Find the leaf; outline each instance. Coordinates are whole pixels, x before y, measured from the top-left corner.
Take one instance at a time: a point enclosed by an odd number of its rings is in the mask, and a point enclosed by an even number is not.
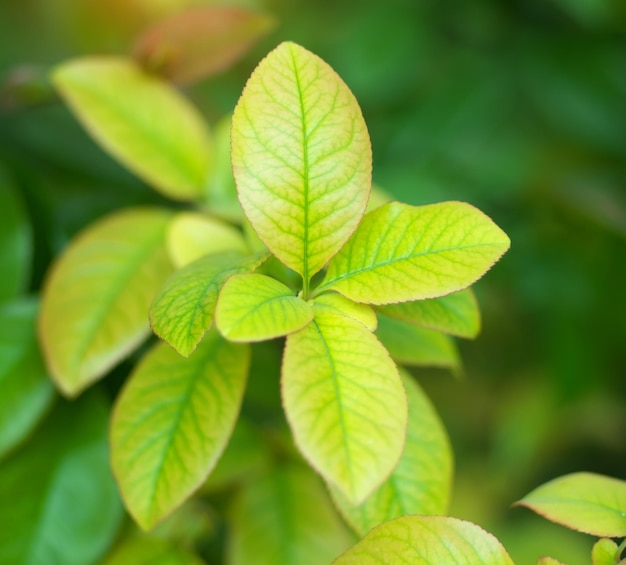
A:
[[[282,370],[282,395],[287,418],[299,449],[312,466],[330,483],[337,487],[355,504],[360,503],[390,475],[402,452],[405,438],[407,412],[406,397],[396,368],[382,345],[361,323],[344,316],[337,316],[316,308],[315,320],[300,331],[287,337]]]
[[[566,565],[561,562],[553,558],[548,556],[543,556],[545,557],[540,557],[537,561],[537,565]]]
[[[546,518],[571,529],[602,537],[626,537],[626,482],[597,474],[580,472],[562,476],[540,486],[515,504],[525,506]]]
[[[592,565],[615,565],[618,561],[620,554],[620,550],[617,544],[613,540],[606,538],[600,538],[594,545],[592,549]]]
[[[484,214],[469,204],[458,202],[449,202],[418,207],[392,202],[367,214],[349,241],[330,262],[326,276],[317,291],[334,290],[355,301],[377,305],[434,298],[464,289],[480,278],[502,255],[510,245],[509,237]]]
[[[452,483],[452,452],[446,432],[431,403],[417,383],[406,372],[400,371],[408,402],[408,416],[407,437],[403,453],[397,465],[389,478],[360,505],[354,505],[337,489],[331,487],[331,493],[338,507],[348,522],[360,536],[364,536],[369,530],[381,523],[406,514],[445,514],[449,502]]]
[[[190,83],[202,78],[216,74],[226,69],[243,56],[253,44],[275,27],[274,20],[264,15],[232,6],[203,6],[189,9],[174,15],[152,26],[141,35],[134,48],[134,55],[149,72],[156,72],[177,83]]]
[[[499,565],[514,565],[506,551],[494,536],[472,523],[454,518],[442,516],[404,516],[384,523],[373,529],[358,543],[334,561],[332,565],[387,565],[391,563],[409,563],[413,565]]]
[[[150,309],[150,322],[155,333],[173,347],[183,356],[188,357],[193,351],[211,325],[219,292],[223,284],[233,275],[253,271],[268,255],[260,254],[246,258],[241,253],[228,252],[203,257],[174,273],[167,281],[155,299]]]
[[[466,338],[473,338],[477,336],[480,330],[480,313],[476,299],[471,289],[467,289],[437,298],[379,306],[377,309],[385,315],[407,322],[445,333]]]
[[[207,215],[195,212],[181,212],[173,218],[168,229],[167,238],[168,251],[175,266],[180,268],[206,255],[230,251],[236,251],[246,254],[248,250],[242,233],[234,227]]]
[[[112,418],[111,435],[112,467],[128,510],[144,530],[150,529],[189,497],[204,481],[225,448],[238,415],[249,366],[249,348],[227,342],[215,331],[210,331],[190,359],[183,358],[165,344],[156,345],[136,368],[119,397]]]
[[[244,274],[231,277],[224,285],[220,293],[215,311],[216,325],[218,329],[228,340],[238,342],[250,342],[263,341],[289,334],[299,330],[312,320],[314,315],[312,306],[295,295],[292,290],[280,282],[268,276],[257,274]]]
[[[454,370],[460,369],[460,358],[455,343],[450,337],[436,331],[423,328],[385,316],[380,315],[376,334],[393,359],[405,365],[448,368]]]
[[[2,220],[0,224],[0,274],[0,303],[15,298],[18,294],[26,289],[31,267],[32,232],[24,208],[18,193],[0,170],[0,210],[2,210]]]
[[[232,143],[232,158],[234,175],[243,209],[260,238],[279,259],[303,277],[306,297],[309,281],[342,246],[356,228],[365,210],[371,185],[371,150],[368,133],[357,102],[345,84],[327,64],[305,49],[293,43],[287,42],[281,44],[262,61],[250,77],[233,114]]]
[[[314,302],[317,308],[322,310],[328,308],[332,313],[347,316],[361,322],[364,326],[372,332],[376,329],[378,322],[376,312],[369,305],[356,303],[337,293],[332,292],[323,294],[316,298]]]
[[[52,76],[55,87],[85,128],[103,148],[137,175],[164,195],[177,200],[195,200],[203,195],[211,162],[212,147],[208,129],[199,113],[184,97],[166,83],[154,76],[143,71],[132,61],[117,57],[86,57],[64,63],[55,69]]]
[[[275,469],[263,477],[244,486],[232,509],[232,534],[227,552],[229,565],[273,565],[282,564],[315,565],[328,562],[350,545],[349,535],[333,509],[317,477],[305,469],[292,466]]]
[[[30,299],[3,304],[0,308],[0,391],[0,458],[20,443],[33,430],[50,406],[54,398],[54,388],[48,376],[38,347],[35,330],[38,305],[34,300]]]
[[[0,563],[7,564],[35,565],[61,562],[65,565],[82,565],[96,562],[112,543],[123,516],[122,507],[109,467],[106,436],[108,420],[108,409],[102,398],[92,393],[70,404],[60,400],[31,440],[0,466],[0,517]]]
[[[169,542],[159,539],[147,537],[130,537],[119,543],[100,565],[203,565],[204,561],[194,554]]]
[[[42,346],[49,369],[57,385],[66,396],[74,396],[102,376],[137,347],[149,335],[148,314],[150,301],[171,271],[165,247],[165,232],[171,215],[162,209],[142,208],[114,213],[87,228],[77,236],[49,272],[43,293],[39,329]]]

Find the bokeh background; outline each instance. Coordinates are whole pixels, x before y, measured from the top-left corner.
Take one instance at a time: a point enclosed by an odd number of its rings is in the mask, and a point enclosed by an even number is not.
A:
[[[278,25],[241,60],[222,73],[185,89],[211,124],[232,110],[245,80],[260,58],[283,39],[294,40],[326,59],[346,81],[360,102],[372,138],[375,183],[397,198],[415,205],[453,199],[467,201],[484,210],[512,237],[512,249],[476,288],[483,311],[483,332],[475,342],[461,344],[466,375],[456,380],[444,371],[420,370],[415,373],[437,407],[450,433],[456,457],[456,479],[451,514],[474,521],[498,536],[519,564],[530,563],[540,554],[550,554],[572,565],[588,563],[592,538],[552,525],[512,503],[543,482],[564,473],[586,470],[626,479],[626,4],[621,0],[386,0],[245,0],[231,3],[271,15]],[[101,151],[50,91],[45,74],[56,62],[87,53],[126,53],[141,27],[202,0],[22,0],[0,4],[0,165],[22,194],[33,226],[35,256],[30,285],[35,293],[51,260],[80,228],[106,213],[130,205],[161,202],[161,198]]]

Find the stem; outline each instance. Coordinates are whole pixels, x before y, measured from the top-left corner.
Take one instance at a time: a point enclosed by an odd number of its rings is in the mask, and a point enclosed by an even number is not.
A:
[[[307,301],[309,299],[310,287],[310,281],[308,277],[303,275],[302,279],[303,281],[303,287],[302,296],[303,300]]]

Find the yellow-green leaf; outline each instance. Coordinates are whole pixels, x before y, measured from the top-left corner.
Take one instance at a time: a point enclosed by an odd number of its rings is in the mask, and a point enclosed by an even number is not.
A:
[[[150,302],[172,270],[165,247],[165,232],[171,216],[165,210],[144,208],[128,210],[112,214],[87,228],[77,236],[53,266],[44,287],[39,325],[39,331],[45,357],[52,376],[63,393],[70,396],[77,394],[104,374],[139,345],[149,334],[148,314]]]
[[[128,538],[119,543],[100,565],[204,565],[205,562],[196,555],[185,549],[178,547],[171,543],[164,540],[151,537],[137,537]]]
[[[204,193],[211,161],[212,148],[208,129],[198,111],[177,91],[154,75],[146,73],[130,60],[117,57],[88,57],[64,63],[54,70],[53,82],[61,95],[93,138],[108,152],[149,184],[167,196],[179,200],[192,200],[200,198]]]
[[[232,226],[205,214],[194,212],[181,212],[172,219],[167,234],[167,248],[175,267],[180,268],[206,255],[230,251],[237,251],[245,254],[248,250],[242,233]]]
[[[284,356],[282,374],[282,393],[286,414],[298,447],[305,457],[324,478],[343,492],[352,503],[359,504],[390,475],[402,452],[406,433],[407,409],[406,398],[397,369],[384,348],[376,338],[362,323],[344,316],[331,314],[321,308],[316,308],[315,319],[300,331],[288,336]]]
[[[302,276],[306,284],[342,246],[356,228],[366,207],[371,184],[371,150],[368,133],[357,102],[347,86],[329,66],[315,55],[293,43],[287,42],[281,44],[264,59],[252,74],[234,111],[232,134],[232,155],[233,169],[241,203],[248,218],[261,239],[279,259]]]
[[[437,298],[379,306],[378,310],[382,313],[397,319],[456,336],[467,338],[473,338],[477,336],[480,330],[480,313],[474,293],[470,288]]]
[[[360,505],[353,505],[336,487],[331,487],[331,493],[339,508],[347,520],[359,535],[363,536],[372,528],[383,522],[407,514],[445,514],[450,496],[452,483],[452,452],[446,432],[437,414],[428,398],[416,382],[405,372],[400,371],[408,401],[408,416],[407,437],[403,453],[397,465],[388,479]]]
[[[456,370],[460,368],[460,359],[456,345],[450,337],[439,332],[419,327],[381,314],[376,334],[380,340],[389,352],[393,359],[405,365],[441,367]]]
[[[372,332],[376,329],[378,322],[376,314],[373,308],[368,305],[356,303],[340,294],[332,292],[333,293],[325,293],[314,299],[314,303],[318,309],[328,308],[336,314],[347,316],[361,322],[367,328]]]
[[[155,333],[178,351],[182,355],[186,357],[191,354],[213,321],[215,307],[220,289],[229,277],[254,270],[267,256],[260,254],[246,258],[239,252],[226,252],[220,254],[204,256],[174,273],[167,281],[155,299],[150,309],[150,322]]]
[[[306,468],[291,466],[275,469],[269,474],[249,483],[241,490],[232,510],[232,533],[227,552],[227,564],[232,565],[318,565],[328,563],[350,545],[350,537],[333,508],[318,478]]]
[[[333,562],[333,565],[387,565],[391,563],[419,565],[514,565],[512,560],[498,540],[491,534],[472,523],[454,518],[442,516],[404,516],[384,523],[373,529],[357,544]]]
[[[330,262],[326,276],[318,290],[334,289],[355,301],[379,305],[438,297],[463,289],[476,281],[497,261],[510,245],[509,238],[490,218],[469,204],[458,202],[449,202],[417,207],[393,201],[367,214],[350,240]]]
[[[626,481],[591,473],[580,472],[563,476],[548,482],[534,490],[516,504],[528,507],[549,520],[579,531],[598,536],[609,537],[626,537]]]
[[[231,277],[224,285],[220,293],[215,311],[216,325],[223,336],[232,341],[241,342],[249,342],[262,341],[290,334],[302,328],[313,319],[313,307],[298,297],[284,284],[268,276],[257,274],[243,274]]]
[[[548,556],[544,556],[539,558],[536,565],[567,565],[554,558]]]
[[[600,538],[594,545],[592,549],[592,565],[615,565],[618,561],[620,554],[619,546],[612,540],[607,538]]]
[[[250,354],[248,346],[228,343],[214,330],[205,336],[192,357],[185,359],[164,343],[157,345],[137,366],[117,401],[112,420],[111,434],[112,466],[127,508],[142,528],[149,529],[182,503],[200,486],[216,463],[227,443],[238,415],[248,371]]]

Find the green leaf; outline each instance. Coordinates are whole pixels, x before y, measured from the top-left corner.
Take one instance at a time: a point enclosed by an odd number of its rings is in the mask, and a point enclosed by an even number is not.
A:
[[[207,215],[195,212],[181,212],[174,217],[169,227],[167,235],[167,248],[175,267],[180,268],[206,255],[230,251],[236,251],[246,254],[248,250],[242,233],[234,227]]]
[[[150,529],[189,497],[204,481],[225,448],[238,415],[248,371],[250,354],[248,347],[227,342],[215,331],[210,331],[205,337],[191,358],[183,358],[163,342],[155,346],[136,368],[117,401],[112,420],[111,434],[112,466],[128,510],[143,529]]]
[[[468,204],[459,202],[449,202],[417,207],[393,201],[367,214],[350,240],[330,262],[326,276],[318,291],[333,289],[357,302],[381,304],[419,300],[438,297],[463,289],[478,280],[508,249],[510,242],[505,233],[480,211]]]
[[[149,335],[148,310],[153,297],[172,270],[165,247],[165,232],[171,216],[165,210],[144,208],[128,210],[112,214],[87,228],[75,239],[49,272],[42,299],[39,332],[48,367],[59,388],[68,396],[76,395],[104,374],[137,347]]]
[[[112,543],[123,515],[121,502],[109,468],[107,443],[108,409],[101,397],[89,394],[71,404],[60,400],[30,441],[0,465],[0,525],[0,563],[7,564],[34,565],[57,563],[65,565],[82,565],[96,562]]]
[[[168,197],[180,200],[195,200],[203,195],[211,162],[212,147],[207,127],[197,110],[173,88],[153,75],[142,71],[133,61],[117,57],[88,57],[63,63],[53,71],[53,82],[61,95],[90,134],[103,148],[149,184]]]
[[[366,126],[355,98],[344,83],[328,65],[316,56],[296,44],[285,42],[280,45],[261,62],[249,79],[233,115],[232,144],[233,170],[244,212],[261,239],[280,260],[301,275],[305,282],[305,297],[309,281],[343,245],[357,226],[366,207],[371,184],[371,149]]]
[[[130,537],[119,543],[100,565],[203,565],[204,561],[196,555],[169,542],[159,539],[147,537]]]
[[[614,565],[618,562],[620,550],[617,544],[613,540],[606,538],[600,538],[594,545],[592,549],[592,565]]]
[[[150,309],[150,322],[155,333],[185,357],[190,355],[211,325],[213,320],[215,307],[221,287],[232,275],[253,271],[268,255],[260,254],[246,258],[241,253],[228,252],[219,254],[206,256],[197,260],[176,272],[169,278],[155,299]]]
[[[276,469],[262,478],[248,484],[240,492],[232,510],[232,535],[227,552],[229,565],[276,565],[281,564],[316,565],[327,563],[350,545],[350,536],[334,511],[318,478],[306,469],[291,466]]]
[[[385,315],[407,322],[445,333],[466,338],[473,338],[477,336],[480,330],[480,313],[476,299],[471,289],[467,289],[437,298],[379,306],[377,309]]]
[[[360,505],[353,505],[337,488],[331,487],[331,493],[340,510],[357,533],[362,536],[378,524],[406,514],[445,514],[449,501],[452,483],[452,452],[446,432],[438,416],[431,403],[417,383],[406,372],[400,371],[408,401],[408,421],[406,442],[402,456],[388,479]]]
[[[500,543],[494,536],[472,523],[454,518],[442,516],[404,516],[382,524],[372,530],[357,544],[334,561],[332,565],[388,565],[392,563],[404,563],[416,565],[514,565],[510,557]]]
[[[0,224],[0,274],[0,302],[12,299],[26,288],[31,266],[31,256],[32,236],[31,231],[22,202],[17,193],[0,169],[0,210],[2,210],[2,220]]]
[[[35,332],[38,304],[33,300],[23,300],[17,302],[7,303],[0,306],[0,391],[0,457],[20,443],[35,427],[49,407],[54,397],[54,387],[48,376],[39,350]]]
[[[292,290],[282,283],[270,277],[258,274],[244,274],[231,277],[224,285],[220,293],[215,311],[216,325],[218,329],[228,340],[238,342],[250,342],[263,341],[287,335],[299,330],[310,322],[314,315],[312,306],[295,295]]]
[[[406,365],[440,367],[455,370],[460,369],[460,358],[454,341],[448,336],[433,330],[423,328],[385,316],[381,315],[376,335],[387,349],[394,360]]]
[[[547,556],[546,556],[539,558],[537,561],[537,565],[566,565],[559,561],[554,558]]]
[[[548,519],[575,530],[602,537],[626,537],[626,482],[621,480],[592,473],[573,473],[555,479],[539,487],[516,503],[529,508]]]
[[[282,370],[282,392],[286,415],[298,447],[308,461],[330,483],[337,487],[355,504],[360,503],[390,475],[403,450],[406,429],[407,409],[406,398],[397,369],[382,345],[361,323],[344,316],[334,315],[316,308],[315,320],[303,329],[287,337]]]
[[[378,322],[376,312],[369,305],[356,303],[337,293],[325,293],[314,299],[314,303],[317,308],[322,310],[327,308],[335,314],[347,316],[361,322],[364,326],[372,332],[376,329]]]

